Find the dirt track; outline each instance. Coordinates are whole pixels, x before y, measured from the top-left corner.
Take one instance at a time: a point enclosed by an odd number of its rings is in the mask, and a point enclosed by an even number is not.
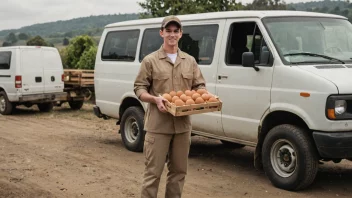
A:
[[[30,109],[22,108],[18,110],[11,116],[0,116],[0,197],[116,197],[120,198],[131,197],[140,197],[140,187],[144,165],[143,154],[127,151],[122,144],[121,138],[117,133],[118,127],[113,119],[105,121],[97,118],[92,114],[92,105],[85,105],[81,111],[72,111],[67,106],[57,107],[50,113],[41,113],[35,108]],[[321,165],[315,183],[307,190],[299,192],[291,192],[278,189],[272,186],[263,172],[256,170],[253,166],[253,148],[246,148],[235,150],[224,147],[219,141],[193,136],[190,154],[189,171],[186,181],[183,197],[189,198],[226,197],[320,197],[352,197],[352,162],[344,161],[339,164],[328,163]],[[165,178],[166,168],[159,189],[159,197],[164,197]]]

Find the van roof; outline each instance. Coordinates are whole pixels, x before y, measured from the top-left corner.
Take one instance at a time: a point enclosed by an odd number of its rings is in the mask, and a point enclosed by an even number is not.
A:
[[[4,47],[0,47],[0,51],[2,49],[26,49],[41,48],[45,48],[50,49],[48,48],[52,49],[54,47],[39,46],[8,46]]]
[[[292,16],[315,17],[322,17],[333,18],[348,19],[342,16],[330,14],[325,14],[313,12],[296,11],[279,10],[275,11],[235,11],[213,12],[197,14],[179,15],[177,16],[182,22],[198,20],[209,20],[213,19],[232,18],[253,17],[257,18],[274,17],[287,17]],[[131,26],[136,25],[161,23],[164,17],[157,17],[159,18],[144,19],[140,19],[121,22],[109,24],[105,26],[106,28],[126,26]]]

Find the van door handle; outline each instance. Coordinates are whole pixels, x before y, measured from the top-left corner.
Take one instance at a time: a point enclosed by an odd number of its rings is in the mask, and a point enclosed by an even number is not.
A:
[[[218,75],[218,80],[225,79],[229,78],[228,77],[227,75]]]
[[[38,83],[42,82],[42,77],[35,77],[35,81]]]

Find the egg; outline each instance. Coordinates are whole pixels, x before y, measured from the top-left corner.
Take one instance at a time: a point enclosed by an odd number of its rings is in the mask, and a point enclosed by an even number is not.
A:
[[[170,94],[171,98],[172,97],[176,96],[176,92],[175,91],[171,91]]]
[[[175,94],[179,97],[184,93],[181,91],[177,91],[177,94]]]
[[[194,93],[198,93],[194,90],[191,90],[193,96]]]
[[[166,93],[161,96],[170,102],[172,101],[172,98],[170,94]]]
[[[214,98],[216,97],[212,97],[207,101],[210,102],[218,102],[218,99]]]
[[[188,101],[188,99],[192,99],[192,97],[190,96],[186,96]]]
[[[198,89],[197,92],[198,93],[201,95],[208,92],[206,91],[208,90],[202,89]]]
[[[191,90],[186,90],[185,93],[186,96],[192,96],[193,94]]]
[[[186,104],[180,99],[176,99],[175,102],[176,107],[177,106],[182,106]]]
[[[204,102],[205,101],[209,100],[210,96],[209,94],[204,93],[204,95],[203,93],[201,97],[203,98]]]
[[[184,101],[185,103],[187,100],[187,96],[184,94],[183,93],[180,97],[180,99]]]
[[[195,100],[199,97],[200,97],[200,94],[199,93],[195,93],[192,95],[192,99]]]
[[[193,99],[189,99],[186,101],[186,105],[196,104],[195,103]]]
[[[198,97],[195,101],[196,104],[201,104],[205,102],[202,97]]]
[[[176,100],[180,98],[178,96],[174,96],[172,97],[172,101],[174,104]]]

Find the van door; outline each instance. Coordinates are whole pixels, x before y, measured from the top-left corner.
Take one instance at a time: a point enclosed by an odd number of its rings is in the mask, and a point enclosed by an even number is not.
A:
[[[26,95],[31,94],[39,94],[44,92],[43,66],[41,58],[41,48],[23,48],[20,50],[21,54],[21,71],[20,75],[22,76],[22,94]]]
[[[60,56],[57,50],[53,48],[43,48],[42,51],[42,61],[44,72],[44,92],[47,93],[63,92],[64,86],[62,79],[63,72],[63,68]]]
[[[267,46],[262,34],[264,29],[259,19],[232,19],[226,21],[226,24],[222,43],[218,73],[217,78],[217,93],[223,102],[222,113],[222,121],[224,132],[226,136],[232,138],[253,143],[257,142],[258,128],[260,121],[265,111],[269,110],[270,102],[270,95],[273,69],[272,58],[269,47]],[[259,69],[257,72],[253,67],[242,67],[242,54],[245,52],[254,52],[255,64]]]

